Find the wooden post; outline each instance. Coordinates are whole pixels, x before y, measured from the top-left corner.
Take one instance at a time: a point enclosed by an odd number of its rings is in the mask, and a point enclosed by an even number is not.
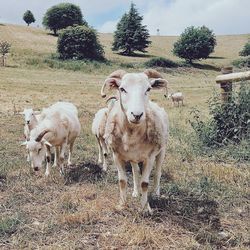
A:
[[[225,103],[229,101],[231,97],[232,91],[232,82],[231,80],[227,80],[225,81],[220,83],[221,91],[221,98],[223,103]],[[233,67],[229,66],[228,67],[224,67],[221,69],[221,73],[224,74],[229,74],[233,72]]]

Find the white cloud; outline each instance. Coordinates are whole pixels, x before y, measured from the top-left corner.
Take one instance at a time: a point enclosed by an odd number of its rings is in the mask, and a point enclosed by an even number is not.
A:
[[[98,28],[98,31],[102,33],[111,33],[115,31],[116,27],[117,24],[119,20],[114,20],[116,21],[108,21],[106,22]]]
[[[182,0],[174,0],[167,4],[166,1],[161,0],[157,0],[148,4],[144,13],[144,23],[147,24],[151,34],[156,34],[156,30],[159,28],[161,34],[168,35],[178,35],[188,26],[192,25],[197,26],[205,25],[214,30],[215,34],[229,34],[250,33],[250,17],[249,13],[250,5],[250,0],[212,0],[208,1],[198,0],[190,0],[186,1]]]

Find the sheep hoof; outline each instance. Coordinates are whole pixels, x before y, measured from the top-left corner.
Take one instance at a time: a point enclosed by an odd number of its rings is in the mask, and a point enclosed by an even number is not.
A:
[[[153,215],[153,211],[150,206],[148,202],[147,204],[143,209],[142,211],[143,215],[147,215],[145,216],[149,215]]]
[[[47,170],[45,173],[45,177],[48,177],[49,176],[49,172]]]

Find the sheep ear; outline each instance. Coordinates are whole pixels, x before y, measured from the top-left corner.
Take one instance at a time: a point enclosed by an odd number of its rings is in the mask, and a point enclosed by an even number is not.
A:
[[[26,146],[27,145],[27,141],[25,141],[21,143],[20,146]]]
[[[46,145],[50,147],[52,147],[52,143],[51,145],[48,141],[44,140],[44,145]]]
[[[15,113],[18,115],[24,115],[24,112],[17,112],[19,113]]]
[[[37,115],[41,113],[40,111],[33,111],[34,114]]]
[[[164,79],[160,78],[156,78],[158,79],[154,79],[150,80],[151,87],[154,88],[159,89],[163,88],[167,88],[168,81]]]
[[[105,90],[106,86],[109,86],[109,89],[116,88],[116,89],[120,86],[122,77],[126,74],[126,71],[122,70],[118,70],[116,71],[115,71],[111,74],[109,76],[105,81],[102,87],[101,91],[101,95],[103,98],[106,97]]]

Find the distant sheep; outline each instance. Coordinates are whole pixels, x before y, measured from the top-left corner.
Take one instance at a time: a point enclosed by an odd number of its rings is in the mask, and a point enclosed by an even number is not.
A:
[[[177,93],[172,93],[168,95],[168,99],[171,99],[172,101],[172,106],[175,106],[175,102],[176,103],[178,104],[178,108],[179,106],[180,101],[183,107],[183,103],[184,97],[182,93],[183,92],[175,92]]]
[[[126,204],[127,200],[126,194],[127,186],[127,178],[125,168],[126,162],[130,162],[132,166],[133,174],[135,182],[133,196],[138,196],[141,191],[141,204],[144,211],[152,212],[148,200],[149,177],[155,161],[156,165],[156,170],[154,176],[154,181],[153,190],[158,196],[160,193],[160,185],[161,169],[165,155],[166,145],[168,134],[168,120],[166,112],[155,103],[149,100],[149,93],[151,89],[167,88],[167,82],[156,70],[147,70],[142,73],[127,73],[121,69],[112,73],[104,82],[101,92],[102,97],[106,97],[105,90],[106,87],[115,88],[118,92],[118,101],[115,102],[113,107],[108,114],[105,130],[105,141],[112,151],[114,163],[118,170],[120,193],[120,204],[122,208]],[[138,163],[143,162],[142,174],[140,184],[139,181],[139,170]]]
[[[64,158],[67,145],[69,145],[68,165],[72,164],[71,163],[71,159],[73,147],[76,137],[79,136],[81,126],[78,117],[78,113],[76,108],[73,104],[65,102],[58,102],[43,111],[42,114],[44,117],[42,121],[31,131],[30,136],[30,140],[21,144],[26,146],[27,150],[29,150],[32,163],[35,171],[39,170],[41,167],[46,154],[47,165],[45,175],[48,176],[50,171],[50,166],[51,156],[50,149],[53,145],[59,150],[56,150],[56,154],[60,154],[57,157],[59,161],[59,165],[62,172],[64,171]]]

